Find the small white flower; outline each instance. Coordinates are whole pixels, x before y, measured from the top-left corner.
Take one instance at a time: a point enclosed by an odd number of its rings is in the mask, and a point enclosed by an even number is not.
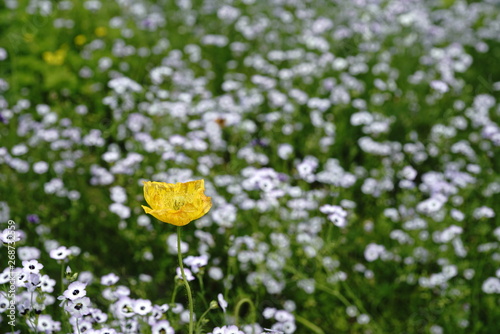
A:
[[[275,309],[277,308],[272,308],[266,307],[263,312],[263,316],[265,319],[269,319],[273,318],[277,310]]]
[[[123,297],[115,304],[117,316],[120,319],[132,317],[134,315],[133,306],[133,300],[127,297]]]
[[[175,333],[174,329],[170,326],[170,323],[166,320],[161,320],[152,326],[152,334],[173,334]]]
[[[20,260],[24,261],[35,260],[39,259],[41,253],[39,249],[35,247],[19,247],[18,250],[18,255]]]
[[[76,299],[84,297],[86,294],[86,284],[77,281],[75,282],[74,282],[69,285],[67,290],[63,293],[64,297],[65,297],[70,300],[76,300]]]
[[[233,326],[228,326],[218,327],[214,328],[212,332],[208,334],[245,334],[245,333],[239,330],[237,326],[231,325]]]
[[[17,231],[13,231],[9,229],[4,229],[1,235],[0,236],[0,240],[5,244],[12,244],[17,242],[21,240],[21,236],[19,232]]]
[[[70,254],[71,256],[71,252],[67,247],[63,246],[58,247],[58,248],[51,250],[49,254],[52,259],[59,260],[65,260]]]
[[[39,287],[41,283],[40,279],[40,275],[37,273],[29,273],[28,277],[27,275],[28,280],[26,281],[25,286],[29,292],[31,292],[35,291],[37,287]]]
[[[41,290],[44,292],[52,293],[54,291],[54,287],[56,283],[57,282],[53,279],[52,279],[47,275],[43,275],[41,278]]]
[[[90,314],[89,305],[90,307],[90,299],[87,297],[77,299],[68,301],[68,302],[65,306],[65,310],[67,311],[73,316],[77,318],[80,318],[86,315]]]
[[[141,315],[145,315],[151,312],[152,308],[152,304],[150,300],[140,299],[136,300],[135,301],[133,307],[135,313]]]
[[[182,312],[184,309],[183,305],[179,303],[176,303],[174,307],[171,308],[173,309],[171,309],[174,314],[178,314]]]
[[[44,266],[36,260],[32,260],[28,261],[22,261],[23,266],[23,270],[27,273],[30,273],[39,274],[40,271]]]
[[[226,310],[226,309],[228,305],[227,301],[226,301],[221,293],[219,293],[218,296],[218,301],[219,305],[225,314]]]
[[[98,309],[91,309],[91,314],[93,319],[98,323],[104,323],[107,321],[108,317],[108,315],[100,310]]]
[[[195,279],[195,278],[192,274],[192,273],[189,269],[185,268],[184,267],[184,272],[187,280],[190,281],[196,280]],[[176,272],[176,278],[180,279],[184,279],[183,278],[180,267],[177,267]]]
[[[37,324],[38,322],[37,329],[37,330],[43,333],[48,333],[53,332],[54,321],[52,319],[50,315],[49,315],[42,314],[38,316]]]
[[[184,263],[189,266],[190,266],[193,273],[198,273],[199,269],[202,267],[206,266],[208,263],[208,256],[204,254],[205,255],[202,255],[197,257],[193,256],[189,256],[184,259]]]
[[[115,284],[116,284],[119,279],[119,277],[113,273],[111,273],[107,275],[101,277],[101,284],[107,286],[111,286]]]

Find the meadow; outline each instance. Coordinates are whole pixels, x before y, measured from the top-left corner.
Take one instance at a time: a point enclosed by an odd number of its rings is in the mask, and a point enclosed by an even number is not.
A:
[[[499,333],[500,321],[500,1],[428,0],[100,0],[5,0],[0,2],[0,319],[0,333],[151,334],[288,334]],[[182,227],[179,240],[176,227],[145,213],[144,181],[181,183],[204,179],[205,195],[211,197],[212,207],[205,215]],[[190,320],[189,304],[177,251],[182,253],[184,272],[193,294],[194,320]]]

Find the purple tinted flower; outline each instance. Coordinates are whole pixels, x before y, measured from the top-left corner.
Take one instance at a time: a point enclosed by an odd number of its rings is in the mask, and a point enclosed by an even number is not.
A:
[[[27,221],[30,223],[37,224],[41,221],[40,220],[38,216],[39,215],[34,214],[30,214],[27,217]]]

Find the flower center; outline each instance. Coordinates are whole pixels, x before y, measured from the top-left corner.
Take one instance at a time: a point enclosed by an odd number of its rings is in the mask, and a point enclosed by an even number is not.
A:
[[[185,198],[180,196],[175,196],[172,201],[174,210],[178,210],[184,206],[185,202]]]

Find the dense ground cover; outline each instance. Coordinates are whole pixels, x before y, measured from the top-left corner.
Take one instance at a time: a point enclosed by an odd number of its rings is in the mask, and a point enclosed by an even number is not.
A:
[[[183,228],[182,250],[194,293],[197,333],[485,333],[497,333],[500,325],[500,65],[500,1],[360,0],[353,1],[245,0],[82,1],[4,0],[0,5],[0,226],[2,232],[0,290],[0,332],[43,333],[188,333],[187,299],[178,274],[176,229],[144,213],[143,181],[183,182],[203,179],[214,206],[207,215]],[[16,226],[16,327],[9,326],[8,297],[11,269],[7,266],[9,226]]]

